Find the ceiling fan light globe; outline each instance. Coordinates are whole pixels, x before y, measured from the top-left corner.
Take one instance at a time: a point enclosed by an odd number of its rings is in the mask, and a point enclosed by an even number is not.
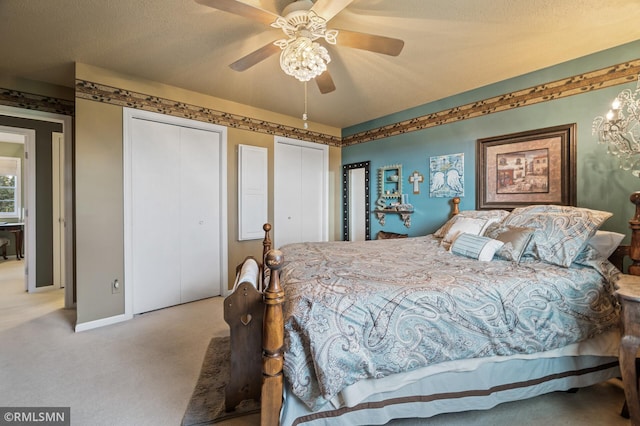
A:
[[[319,75],[326,70],[326,65],[330,60],[327,49],[308,38],[304,37],[299,37],[290,42],[281,53],[280,62],[282,70],[288,75],[293,76],[301,81],[308,81]]]

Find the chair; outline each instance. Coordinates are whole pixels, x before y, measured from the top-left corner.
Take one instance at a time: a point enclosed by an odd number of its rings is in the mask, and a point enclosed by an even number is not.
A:
[[[9,246],[10,242],[11,241],[7,238],[0,237],[0,250],[1,248],[2,255],[5,260],[8,259],[7,256],[7,247]]]

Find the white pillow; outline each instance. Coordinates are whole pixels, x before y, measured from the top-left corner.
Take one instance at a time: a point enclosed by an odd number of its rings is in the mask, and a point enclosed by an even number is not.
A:
[[[466,233],[474,235],[480,235],[486,223],[486,219],[473,218],[463,217],[459,217],[452,225],[447,232],[443,239],[443,243],[450,243],[454,240],[457,235],[462,233]]]
[[[625,235],[617,232],[605,231],[598,230],[587,242],[587,244],[594,248],[604,259],[608,259],[620,244],[625,237]]]
[[[461,233],[456,236],[449,250],[452,253],[480,260],[481,261],[491,261],[493,258],[496,251],[502,247],[504,243],[500,241],[486,237],[465,233]]]

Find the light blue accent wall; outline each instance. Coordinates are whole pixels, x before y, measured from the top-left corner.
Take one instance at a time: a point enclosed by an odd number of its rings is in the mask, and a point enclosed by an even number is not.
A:
[[[406,228],[398,216],[388,214],[383,228],[373,214],[371,218],[371,234],[373,239],[379,230],[404,233],[415,236],[433,232],[447,220],[450,210],[450,199],[429,197],[429,160],[431,156],[464,153],[465,178],[465,193],[460,205],[461,209],[474,209],[476,205],[476,139],[484,138],[572,123],[577,123],[577,206],[609,211],[615,215],[606,222],[602,229],[625,233],[629,241],[628,220],[634,215],[634,206],[628,201],[631,192],[640,190],[640,181],[628,172],[619,169],[617,160],[606,153],[606,147],[598,143],[596,137],[592,135],[592,122],[596,116],[605,114],[616,95],[625,88],[635,90],[635,82],[475,118],[342,148],[342,163],[347,164],[363,161],[371,161],[371,203],[373,208],[378,197],[377,168],[396,163],[403,165],[403,192],[409,193],[409,202],[415,206],[411,228]],[[484,99],[640,58],[640,40],[622,46],[488,86],[342,130],[345,136]],[[408,177],[415,169],[425,176],[418,195],[412,195]]]

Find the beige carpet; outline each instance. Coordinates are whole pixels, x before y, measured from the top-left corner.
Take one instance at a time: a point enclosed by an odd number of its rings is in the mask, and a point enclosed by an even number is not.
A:
[[[76,314],[74,309],[64,309],[63,294],[59,290],[33,294],[24,292],[23,262],[9,260],[0,262],[0,406],[71,407],[71,426],[179,426],[198,378],[206,350],[213,337],[228,335],[228,327],[222,318],[223,299],[218,297],[151,312],[137,316],[129,321],[78,333],[73,332]]]

